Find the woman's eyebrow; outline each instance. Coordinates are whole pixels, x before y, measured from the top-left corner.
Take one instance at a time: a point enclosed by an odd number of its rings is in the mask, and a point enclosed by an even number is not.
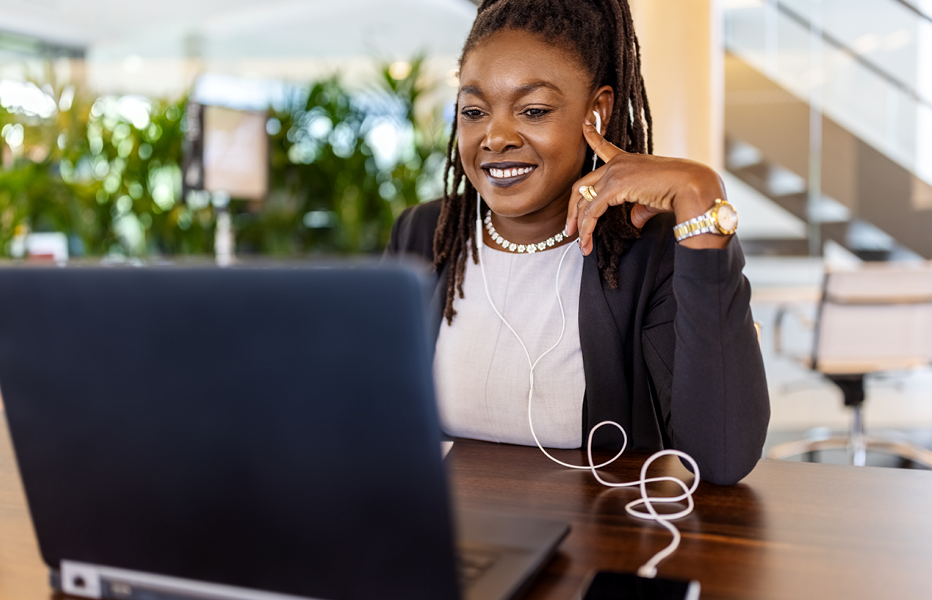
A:
[[[563,93],[561,89],[553,83],[546,81],[537,81],[517,86],[514,90],[514,95],[518,97],[524,96],[541,88],[546,88],[562,95]],[[465,85],[460,88],[460,94],[484,97],[484,94],[479,87],[471,85]]]
[[[548,81],[537,81],[519,86],[514,91],[520,96],[522,96],[542,88],[546,88],[562,95],[562,90],[554,84]]]
[[[484,95],[479,87],[469,85],[465,85],[460,88],[460,95],[471,95],[480,97],[484,96]]]

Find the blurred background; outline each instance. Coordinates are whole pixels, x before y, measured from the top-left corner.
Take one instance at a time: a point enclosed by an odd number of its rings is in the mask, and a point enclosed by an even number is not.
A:
[[[456,61],[477,9],[471,0],[216,1],[146,3],[109,0],[0,0],[0,254],[9,262],[41,260],[144,264],[204,259],[223,263],[264,255],[294,259],[345,254],[379,254],[386,243],[393,219],[406,207],[441,195],[444,155],[457,85]],[[741,217],[740,231],[772,396],[773,418],[769,444],[846,429],[851,418],[839,388],[811,366],[826,273],[885,265],[922,270],[932,258],[932,0],[631,0],[642,48],[646,84],[654,113],[656,153],[704,161],[718,168]],[[867,374],[864,418],[870,429],[932,448],[932,369],[919,363]]]
[[[218,211],[229,210],[236,253],[300,256],[310,253],[380,252],[393,220],[407,205],[439,195],[447,106],[455,95],[455,61],[475,13],[475,6],[464,0],[345,1],[341,2],[172,1],[156,6],[142,2],[2,1],[0,5],[0,115],[3,172],[0,176],[0,251],[6,256],[67,252],[68,257],[166,257],[214,254]]]

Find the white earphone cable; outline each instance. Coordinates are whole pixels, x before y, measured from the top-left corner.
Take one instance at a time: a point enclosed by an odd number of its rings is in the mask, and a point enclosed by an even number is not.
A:
[[[639,486],[640,497],[628,503],[624,509],[632,516],[647,520],[652,520],[669,530],[673,538],[668,546],[658,552],[646,563],[638,569],[638,575],[648,578],[656,577],[656,566],[678,548],[681,538],[680,532],[671,521],[685,517],[693,511],[694,505],[693,495],[697,488],[700,478],[698,465],[692,457],[681,451],[671,449],[658,451],[649,457],[644,463],[638,480],[622,483],[613,483],[602,478],[598,471],[616,461],[625,451],[628,439],[627,434],[622,426],[612,421],[601,421],[590,430],[587,442],[588,465],[575,465],[558,460],[543,447],[534,429],[532,414],[535,369],[542,359],[559,345],[563,338],[566,326],[566,316],[560,292],[560,276],[564,260],[573,245],[568,245],[561,258],[557,269],[555,289],[561,316],[561,331],[557,341],[533,361],[523,340],[497,307],[492,299],[481,255],[484,244],[481,209],[481,197],[477,194],[476,238],[480,269],[487,298],[494,312],[516,338],[525,354],[529,367],[529,388],[527,400],[528,420],[532,436],[541,452],[554,462],[568,468],[590,470],[598,482],[610,488]],[[593,437],[597,430],[606,425],[615,426],[623,435],[623,445],[614,457],[598,465],[594,464],[592,452]],[[670,455],[679,457],[688,462],[694,474],[693,483],[688,487],[680,478],[669,476],[648,478],[647,473],[650,466],[657,458]],[[673,482],[680,486],[682,494],[671,497],[648,496],[646,484],[663,481]],[[688,505],[679,512],[659,514],[653,504],[677,503],[684,500]],[[597,128],[601,131],[601,117],[595,112]],[[595,157],[593,163],[595,169]]]
[[[529,367],[528,416],[532,435],[539,449],[553,461],[568,468],[579,469],[587,469],[591,467],[574,465],[558,460],[545,450],[539,440],[534,429],[531,410],[532,406],[534,375],[534,371],[540,360],[557,347],[562,340],[565,331],[566,321],[564,308],[559,292],[559,278],[564,260],[572,245],[568,245],[560,260],[557,271],[556,285],[557,297],[561,315],[561,329],[559,338],[554,344],[540,355],[536,360],[532,361],[528,350],[522,339],[505,317],[500,312],[491,297],[486,275],[481,257],[483,244],[482,239],[477,239],[480,257],[480,269],[487,298],[494,312],[515,337],[525,354]],[[621,456],[623,449],[614,457],[595,468],[600,468],[608,465]],[[477,220],[477,235],[482,235],[481,218]]]

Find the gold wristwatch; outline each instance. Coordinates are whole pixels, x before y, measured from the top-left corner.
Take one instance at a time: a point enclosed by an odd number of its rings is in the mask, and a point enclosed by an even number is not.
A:
[[[735,233],[738,222],[737,212],[731,204],[718,198],[713,207],[701,215],[676,225],[673,230],[677,242],[681,241],[693,236],[705,233],[709,233],[717,235],[731,235]]]

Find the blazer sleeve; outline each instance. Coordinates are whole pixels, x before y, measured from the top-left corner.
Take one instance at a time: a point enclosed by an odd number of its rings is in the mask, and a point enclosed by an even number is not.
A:
[[[433,263],[433,238],[440,212],[441,205],[439,199],[409,207],[403,211],[393,224],[389,241],[383,254],[383,259],[406,256],[414,256],[428,263]]]
[[[750,285],[742,273],[744,256],[737,238],[732,238],[724,249],[692,249],[675,244],[672,268],[661,274],[651,300],[642,331],[642,345],[667,439],[672,446],[691,455],[698,462],[701,479],[720,485],[734,484],[747,475],[760,459],[770,416],[769,396],[761,353],[749,305]]]

